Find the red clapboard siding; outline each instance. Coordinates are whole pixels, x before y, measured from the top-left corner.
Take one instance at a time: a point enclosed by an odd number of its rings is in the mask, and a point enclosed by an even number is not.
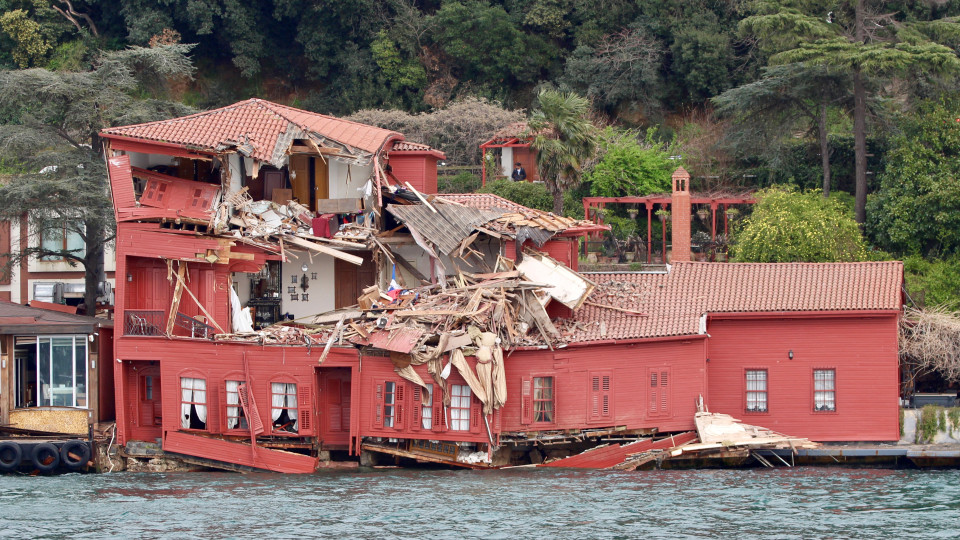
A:
[[[317,462],[316,458],[295,453],[258,447],[254,450],[249,444],[245,444],[215,439],[179,432],[168,432],[163,441],[163,451],[193,456],[284,473],[298,473],[307,474],[315,471]]]
[[[434,157],[421,155],[405,156],[403,154],[391,153],[390,158],[390,164],[393,176],[402,183],[407,181],[416,189],[422,193],[429,194],[437,194],[437,159]]]
[[[822,441],[890,441],[899,439],[898,411],[899,385],[896,316],[858,317],[853,314],[848,317],[825,318],[755,319],[714,319],[707,324],[710,335],[709,396],[708,404],[711,411],[729,414],[748,424],[760,425],[786,434]],[[745,373],[746,369],[766,369],[768,378],[768,413],[745,412]],[[813,369],[836,369],[836,412],[813,411]]]

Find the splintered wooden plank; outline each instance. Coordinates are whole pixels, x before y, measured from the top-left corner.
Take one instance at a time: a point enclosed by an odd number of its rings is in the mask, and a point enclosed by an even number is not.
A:
[[[285,236],[286,241],[291,244],[318,252],[323,253],[356,265],[362,265],[363,261],[362,257],[349,254],[318,243],[309,241],[295,236]]]

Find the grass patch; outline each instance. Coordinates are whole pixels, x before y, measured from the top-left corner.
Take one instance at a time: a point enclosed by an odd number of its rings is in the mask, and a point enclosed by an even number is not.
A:
[[[931,405],[922,407],[917,423],[915,443],[926,444],[931,443],[938,432],[943,430],[945,422],[945,411],[943,407]]]

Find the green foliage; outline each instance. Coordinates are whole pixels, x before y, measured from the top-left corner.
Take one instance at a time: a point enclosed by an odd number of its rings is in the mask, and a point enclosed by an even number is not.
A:
[[[901,438],[903,437],[904,429],[904,420],[905,414],[903,408],[899,408],[899,433]]]
[[[421,64],[414,59],[403,58],[397,45],[390,39],[385,30],[381,30],[376,38],[371,44],[371,51],[374,60],[390,84],[396,89],[421,88],[425,86],[427,81],[426,72]]]
[[[671,153],[669,145],[655,141],[655,129],[648,130],[642,144],[638,139],[638,135],[635,131],[619,130],[609,127],[601,132],[599,139],[599,160],[585,176],[584,180],[590,183],[591,195],[604,197],[637,196],[669,192],[671,183],[671,174],[679,164],[670,159]]]
[[[915,442],[919,444],[927,444],[932,443],[938,433],[946,430],[946,412],[943,407],[931,405],[926,405],[921,410],[917,422],[915,437]]]
[[[0,28],[16,42],[16,47],[12,52],[13,58],[20,67],[24,68],[36,65],[44,60],[48,52],[52,49],[52,45],[44,35],[40,24],[30,18],[25,10],[18,9],[0,14]]]
[[[925,306],[943,306],[952,311],[960,310],[960,255],[955,254],[943,259],[925,259],[918,255],[912,255],[903,259],[904,264],[905,280],[907,290],[913,300]]]
[[[732,256],[739,262],[823,262],[862,261],[867,258],[866,247],[858,226],[847,211],[836,199],[823,197],[816,191],[800,192],[794,188],[776,186],[757,192],[757,202],[752,213],[735,232],[735,242],[732,248]]]
[[[452,176],[438,176],[438,193],[472,193],[478,191],[482,186],[481,178],[469,172],[464,171]]]
[[[476,192],[481,193],[492,193],[525,206],[549,212],[553,211],[553,196],[542,183],[524,182],[516,182],[506,179],[500,179],[487,185]],[[562,215],[579,219],[583,219],[583,211],[582,200],[575,191],[565,194]]]
[[[886,154],[886,164],[880,178],[881,190],[869,200],[868,234],[874,242],[886,249],[905,254],[935,255],[960,252],[960,153],[960,103],[927,103],[902,123],[902,134],[894,139],[891,150]]]

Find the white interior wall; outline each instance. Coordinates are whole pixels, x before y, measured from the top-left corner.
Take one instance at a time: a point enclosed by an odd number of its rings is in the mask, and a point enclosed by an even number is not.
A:
[[[359,198],[363,196],[362,189],[367,180],[371,177],[373,170],[373,164],[365,166],[353,165],[347,164],[335,159],[329,159],[329,198]]]
[[[325,312],[334,309],[335,298],[334,258],[328,255],[314,253],[311,259],[307,252],[297,251],[293,252],[287,250],[288,262],[281,264],[281,313],[291,313],[296,319]],[[307,264],[308,287],[306,291],[301,290],[302,265]],[[297,301],[291,299],[290,287],[294,287]],[[309,296],[307,301],[300,300],[305,292]],[[317,274],[317,279],[312,279],[313,272]],[[297,278],[294,284],[293,277]]]

